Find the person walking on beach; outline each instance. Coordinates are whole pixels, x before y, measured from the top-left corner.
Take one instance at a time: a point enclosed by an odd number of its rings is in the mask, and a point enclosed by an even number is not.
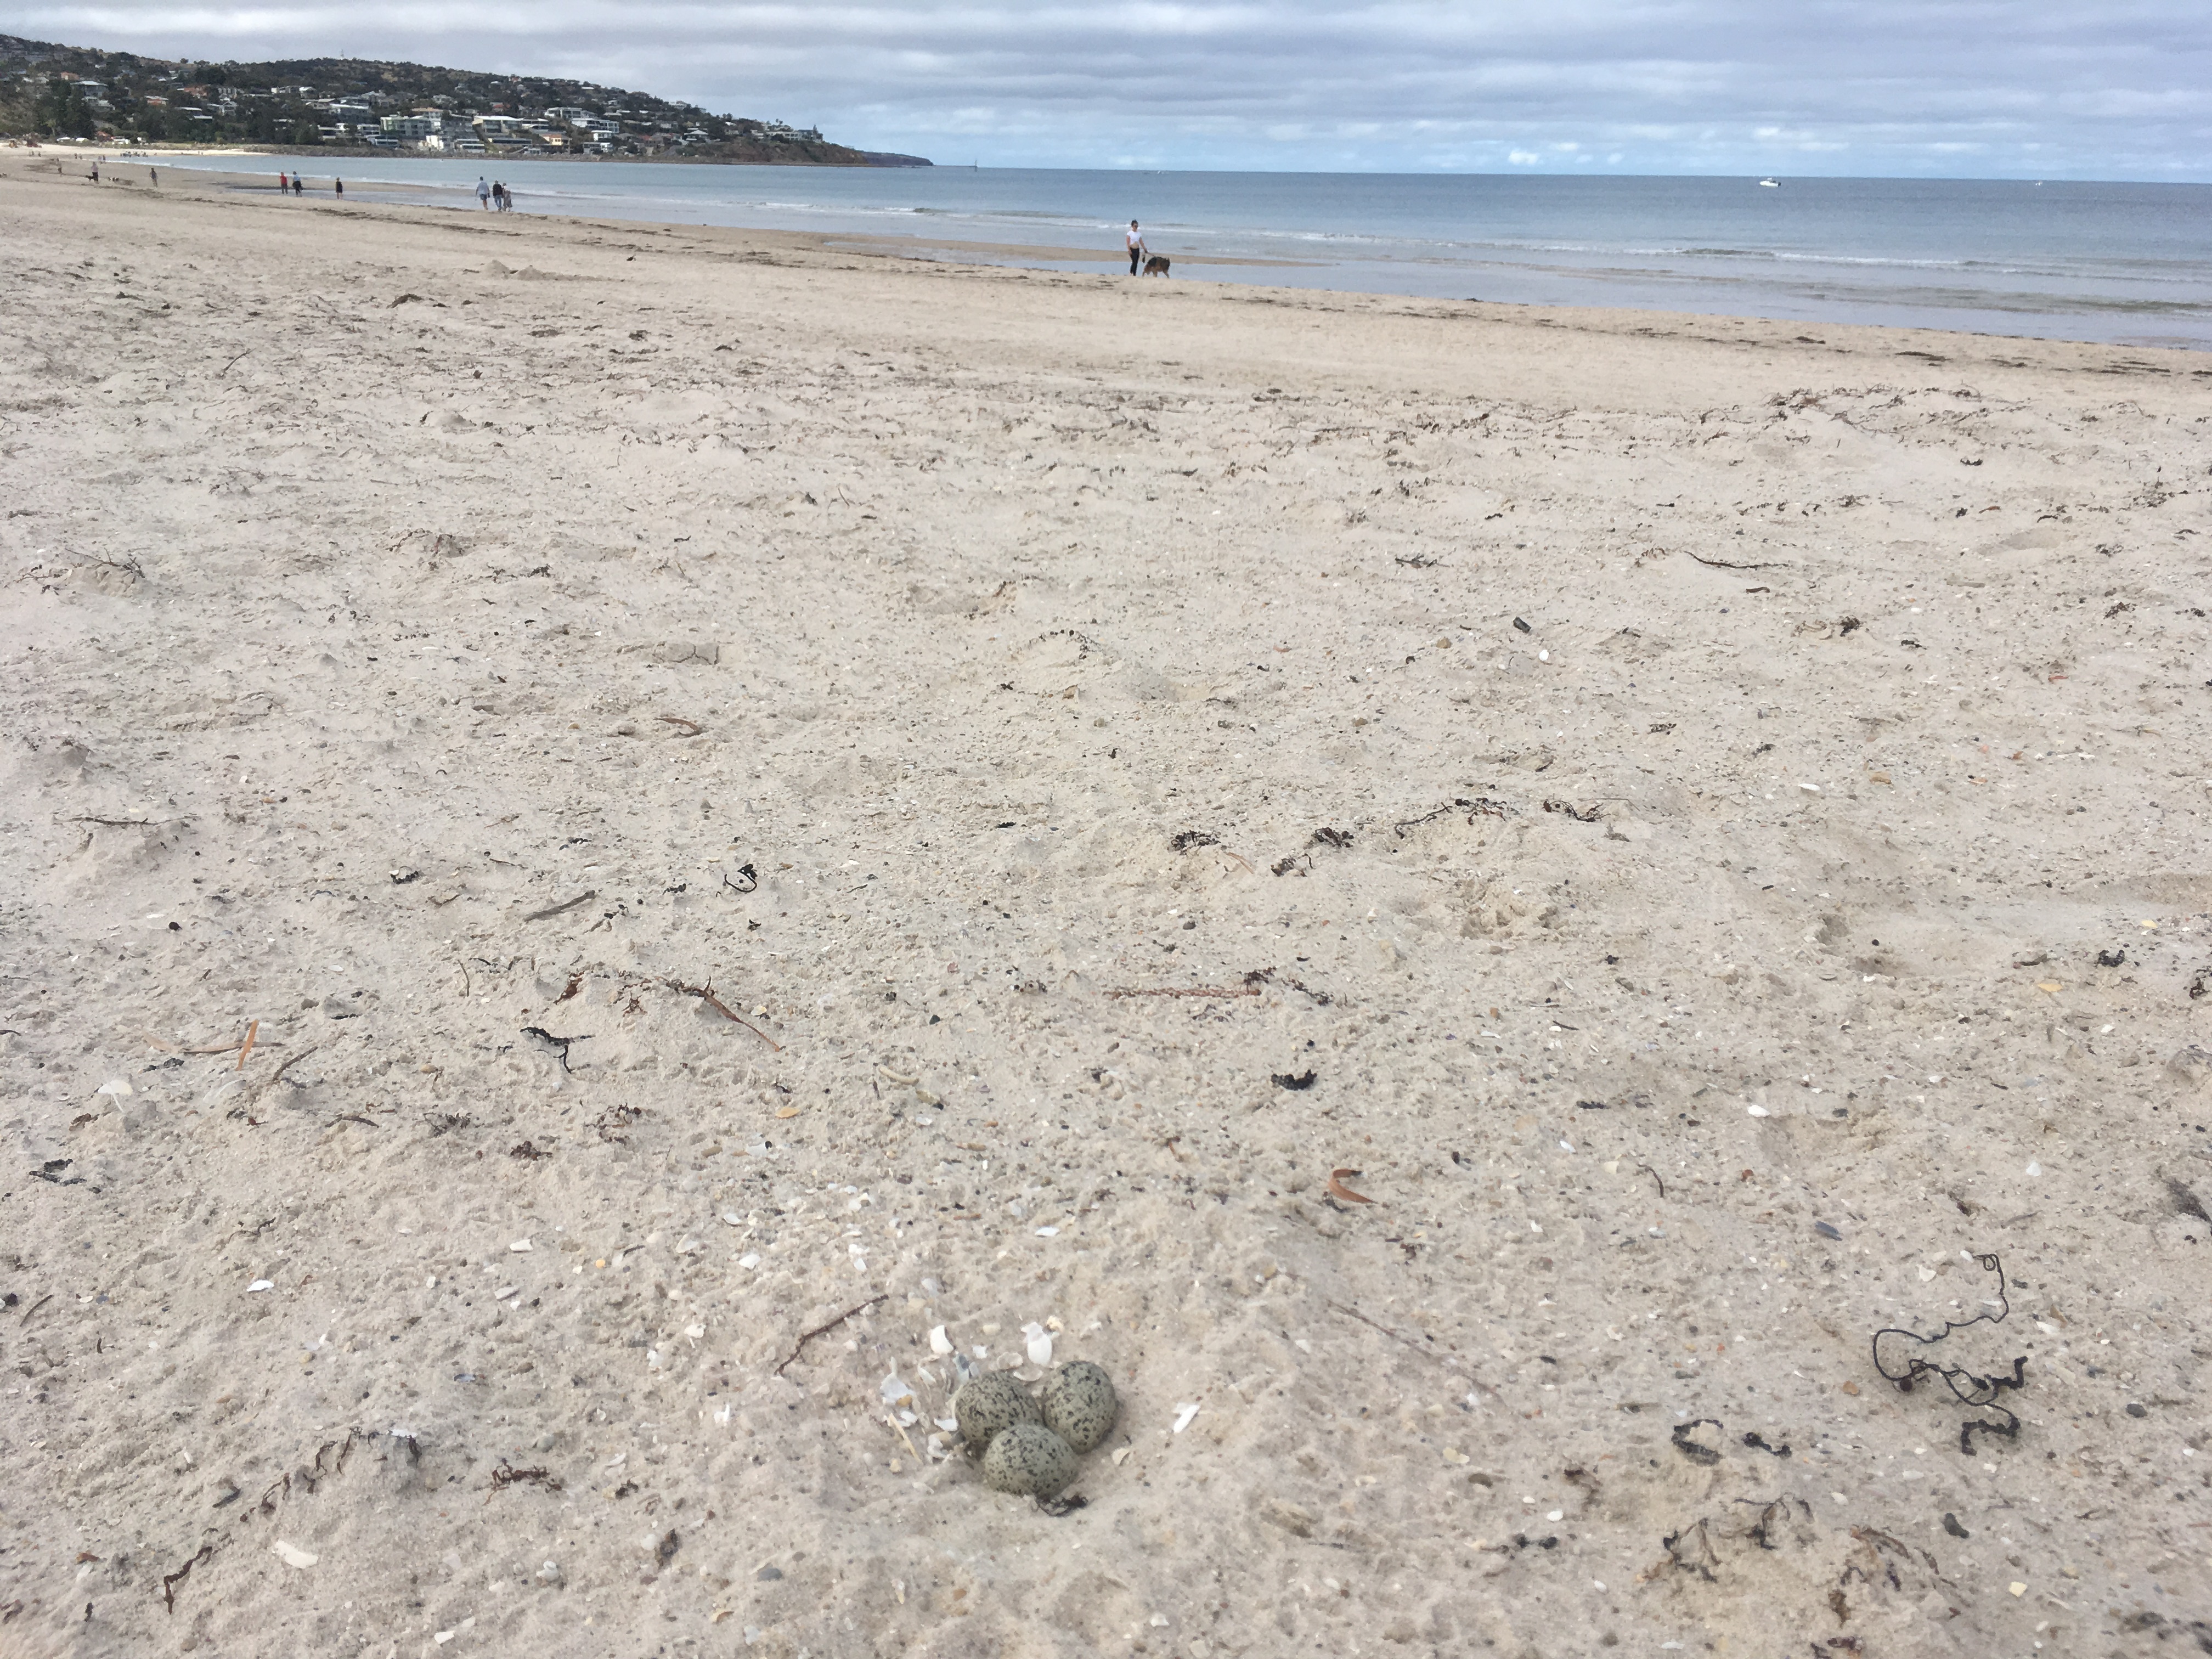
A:
[[[304,189],[303,179],[301,175],[295,174],[292,178],[292,188],[293,195],[296,198],[303,194]]]
[[[334,192],[337,197],[343,198],[343,179],[334,179]]]
[[[480,204],[485,210],[491,210],[491,185],[481,174],[475,191],[479,198]]]
[[[1126,240],[1130,260],[1129,275],[1138,275],[1142,263],[1148,253],[1138,221],[1132,219],[1126,234]]]
[[[289,186],[288,175],[285,172],[280,171],[279,177],[279,186],[280,197],[288,191]]]

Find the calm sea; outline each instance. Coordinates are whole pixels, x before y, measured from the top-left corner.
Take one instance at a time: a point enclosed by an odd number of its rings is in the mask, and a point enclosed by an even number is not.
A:
[[[2212,185],[1780,178],[1772,187],[1753,179],[1256,173],[939,168],[864,171],[524,159],[495,166],[526,212],[904,237],[922,255],[957,242],[1115,250],[1128,218],[1141,219],[1151,249],[1172,257],[1176,276],[1506,302],[1650,308],[1813,322],[1858,322],[2212,349]],[[356,198],[375,199],[380,184],[453,190],[467,211],[483,161],[393,158],[337,163]],[[1103,264],[1001,256],[1001,262],[1099,270]],[[238,158],[210,158],[187,164],[235,171]],[[331,170],[307,161],[311,182]],[[267,157],[270,174],[295,159]]]

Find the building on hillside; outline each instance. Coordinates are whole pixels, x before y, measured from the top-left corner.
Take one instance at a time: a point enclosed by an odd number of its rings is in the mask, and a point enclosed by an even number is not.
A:
[[[444,123],[441,115],[410,114],[403,116],[388,116],[382,118],[380,125],[385,134],[398,142],[420,143],[430,138],[441,137]]]

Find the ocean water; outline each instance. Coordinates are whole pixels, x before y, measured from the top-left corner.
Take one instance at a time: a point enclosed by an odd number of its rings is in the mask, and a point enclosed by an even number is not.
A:
[[[1624,307],[1820,323],[1856,322],[2212,350],[2212,185],[1781,178],[1772,188],[1753,179],[1257,173],[1001,169],[840,169],[753,167],[546,159],[497,161],[522,211],[908,238],[913,252],[1066,269],[1108,270],[1128,218],[1141,220],[1152,250],[1170,255],[1178,277],[1540,305]],[[483,161],[381,157],[336,163],[353,198],[374,200],[392,185],[447,191],[468,212]],[[962,243],[1099,251],[1084,261],[952,250]],[[236,171],[238,157],[167,163]],[[331,167],[308,160],[308,179],[319,183]],[[266,157],[270,174],[300,158]]]

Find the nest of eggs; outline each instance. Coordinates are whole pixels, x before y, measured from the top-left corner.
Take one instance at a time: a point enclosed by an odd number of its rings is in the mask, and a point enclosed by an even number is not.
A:
[[[1050,1501],[1075,1479],[1079,1455],[1097,1447],[1111,1429],[1118,1413],[1118,1400],[1107,1370],[1094,1363],[1079,1360],[1055,1369],[1034,1396],[1011,1373],[995,1372],[975,1377],[958,1389],[951,1402],[959,1435],[970,1455],[981,1456],[985,1483],[994,1489]]]

